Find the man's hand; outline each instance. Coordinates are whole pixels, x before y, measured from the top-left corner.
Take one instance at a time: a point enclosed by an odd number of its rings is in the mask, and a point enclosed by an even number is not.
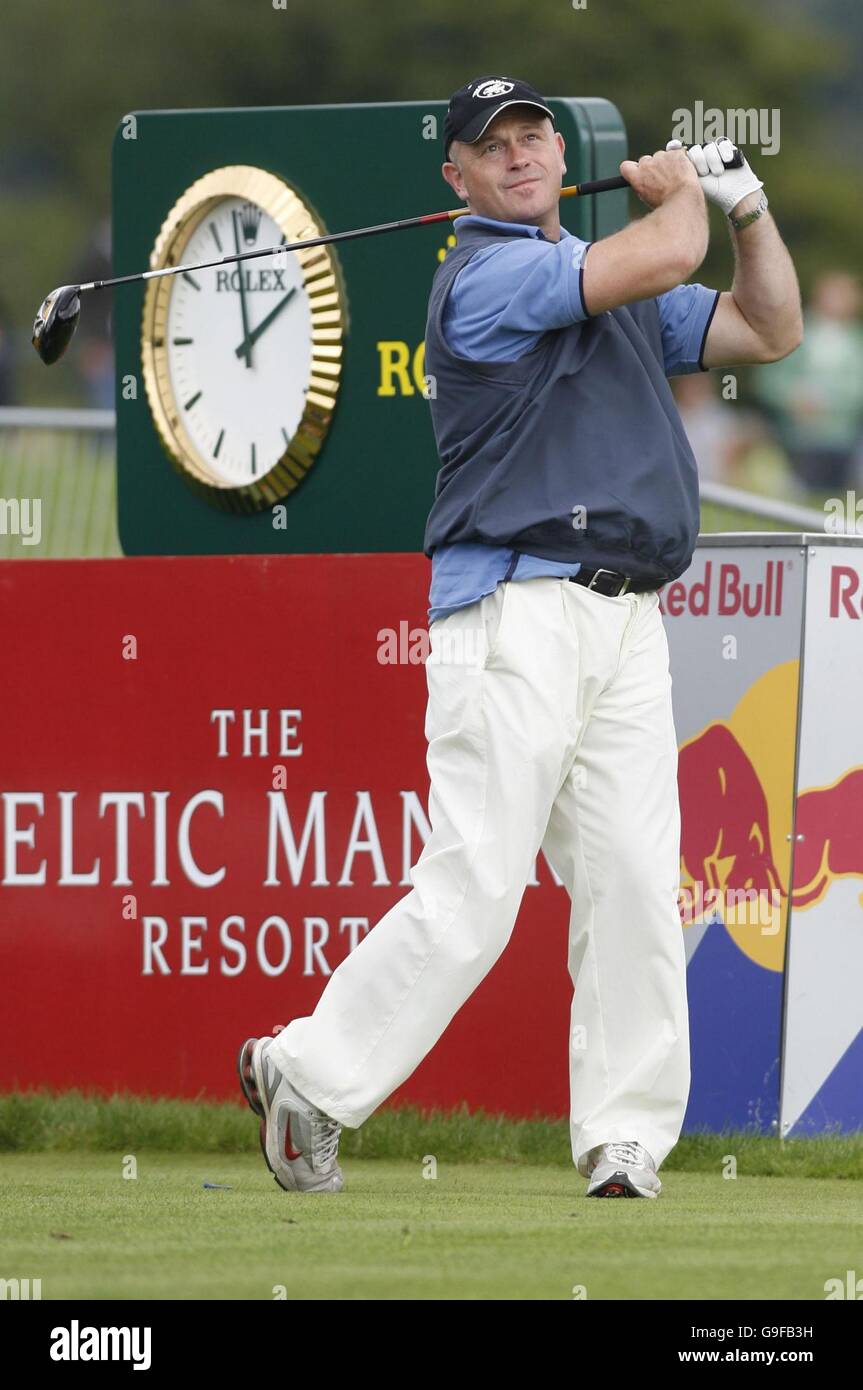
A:
[[[728,215],[733,214],[746,197],[762,188],[764,183],[757,178],[743,155],[741,167],[727,167],[735,154],[740,153],[730,140],[723,138],[716,142],[691,146],[684,152],[694,169],[703,192],[708,201],[716,204]],[[666,147],[668,152],[684,150],[679,140],[671,140]]]
[[[642,156],[638,161],[624,160],[620,166],[620,173],[632,187],[640,199],[650,207],[656,209],[675,193],[688,186],[697,187],[698,179],[695,167],[677,141],[678,149],[658,151],[653,155]]]
[[[581,296],[588,314],[592,316],[625,304],[655,297],[677,287],[692,276],[705,258],[709,239],[708,213],[695,170],[681,149],[642,157],[638,162],[622,161],[619,172],[651,210],[618,232],[590,244],[582,262]]]

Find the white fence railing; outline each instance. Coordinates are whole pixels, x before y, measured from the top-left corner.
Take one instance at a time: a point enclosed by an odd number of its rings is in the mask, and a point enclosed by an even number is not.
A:
[[[111,410],[0,407],[0,558],[115,556],[121,554],[116,523],[116,469],[115,412]],[[702,483],[702,500],[735,512],[785,525],[796,531],[821,532],[827,529],[825,513],[788,501],[764,497],[713,482]],[[25,498],[32,504],[40,500],[40,537],[27,542],[15,525],[15,503],[21,512]],[[829,528],[836,533],[835,520]]]
[[[107,410],[76,410],[5,407],[0,408],[0,558],[48,558],[120,556],[121,552],[116,522],[115,412]]]
[[[701,500],[751,516],[777,522],[797,530],[809,532],[826,531],[826,512],[779,499],[764,497],[719,483],[706,481],[701,484]]]

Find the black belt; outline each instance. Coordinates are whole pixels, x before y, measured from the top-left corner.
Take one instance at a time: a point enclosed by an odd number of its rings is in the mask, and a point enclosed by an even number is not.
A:
[[[577,574],[569,577],[571,581],[595,590],[607,596],[618,596],[628,591],[637,592],[656,588],[660,586],[635,580],[620,573],[604,568],[592,569],[582,566]]]

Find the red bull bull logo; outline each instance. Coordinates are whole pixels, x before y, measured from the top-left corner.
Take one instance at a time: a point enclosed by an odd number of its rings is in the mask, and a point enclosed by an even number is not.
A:
[[[806,908],[822,900],[835,878],[855,876],[863,877],[863,768],[857,767],[846,772],[830,786],[810,789],[799,795],[795,822],[794,867],[791,899],[794,908]]]
[[[788,906],[802,910],[823,899],[835,878],[863,875],[863,768],[850,769],[829,786],[807,789],[794,798],[794,763],[798,662],[779,665],[751,686],[728,720],[713,722],[679,749],[678,776],[681,817],[681,918],[685,924],[721,921],[740,949],[762,966],[782,970]]]
[[[781,927],[777,917],[783,890],[772,847],[767,797],[755,767],[731,729],[725,724],[713,724],[680,750],[678,775],[681,812],[681,871],[693,880],[694,896],[690,909],[700,918],[713,909],[727,922],[731,909],[741,907],[761,925],[777,933]]]

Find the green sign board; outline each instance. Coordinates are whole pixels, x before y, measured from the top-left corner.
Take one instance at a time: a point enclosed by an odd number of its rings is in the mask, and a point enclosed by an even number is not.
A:
[[[288,271],[276,274],[265,257],[226,268],[161,278],[115,291],[119,532],[125,554],[419,552],[438,467],[423,371],[423,340],[430,282],[454,229],[442,223],[336,244],[317,284],[337,283],[338,290],[319,302],[339,301],[341,314],[321,313],[321,372],[337,370],[338,387],[332,412],[310,408],[304,440],[289,466],[291,492],[235,513],[214,504],[213,493],[172,461],[144,378],[166,380],[171,360],[177,410],[202,448],[217,451],[239,481],[252,482],[265,455],[263,435],[280,424],[287,442],[302,404],[321,398],[315,386],[303,399],[286,344],[292,332],[305,343],[312,337]],[[183,230],[183,197],[202,178],[224,170],[264,171],[262,185],[296,199],[295,227],[308,215],[327,234],[459,206],[457,197],[441,177],[441,136],[446,103],[414,103],[140,112],[127,115],[115,134],[113,149],[114,275],[145,270],[161,244],[164,264],[196,262],[240,249],[294,239],[294,234],[270,240],[253,192],[228,201],[202,222],[180,256],[164,261],[166,220],[175,209],[174,230]],[[627,152],[623,121],[616,107],[602,99],[552,99],[558,126],[566,142],[567,184],[614,175]],[[561,220],[570,232],[590,241],[625,225],[627,193],[623,190],[590,198],[561,200]],[[266,372],[253,405],[229,384]],[[161,320],[152,294],[170,286],[177,299]],[[171,359],[149,351],[156,340]]]

